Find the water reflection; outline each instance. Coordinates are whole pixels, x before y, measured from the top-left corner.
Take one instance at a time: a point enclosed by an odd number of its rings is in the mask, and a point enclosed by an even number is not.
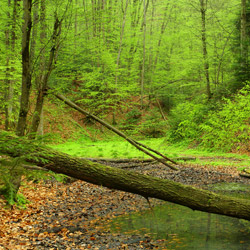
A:
[[[111,223],[111,231],[124,233],[148,235],[155,239],[165,239],[165,249],[208,250],[250,250],[250,234],[248,230],[250,226],[248,222],[234,218],[218,215],[195,211],[185,207],[166,202],[165,204],[154,208],[153,211],[149,210],[138,213],[132,213],[128,215],[115,218]]]

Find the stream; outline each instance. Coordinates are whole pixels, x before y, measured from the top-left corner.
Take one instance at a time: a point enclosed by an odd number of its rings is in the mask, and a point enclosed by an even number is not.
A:
[[[117,217],[110,222],[110,230],[115,233],[120,233],[132,235],[143,235],[151,238],[155,240],[164,240],[164,246],[162,249],[209,250],[245,250],[250,249],[250,222],[247,221],[220,215],[206,213],[198,211],[194,211],[186,207],[166,202],[164,204],[153,208],[135,213],[131,213],[127,215]],[[245,188],[237,184],[237,188],[233,184],[233,191],[231,194],[239,196],[235,189]],[[219,187],[213,187],[216,189],[223,189],[220,185]],[[229,190],[228,186],[224,189]]]

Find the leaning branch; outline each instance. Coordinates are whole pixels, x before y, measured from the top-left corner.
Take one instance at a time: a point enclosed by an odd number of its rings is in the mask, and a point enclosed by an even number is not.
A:
[[[53,93],[57,98],[74,109],[85,115],[90,117],[118,135],[122,137],[139,150],[148,155],[157,161],[165,165],[174,170],[178,170],[177,168],[165,162],[169,161],[175,164],[177,164],[177,163],[155,150],[151,149],[151,148],[136,141],[132,139],[116,128],[104,121],[98,117],[84,110],[61,94],[57,93]],[[154,152],[155,154],[159,155],[164,159],[159,158],[153,154],[148,151]]]

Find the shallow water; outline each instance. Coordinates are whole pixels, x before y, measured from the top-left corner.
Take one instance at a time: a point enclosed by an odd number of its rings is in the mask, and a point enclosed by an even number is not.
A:
[[[211,250],[250,250],[250,222],[230,217],[196,211],[190,209],[182,206],[166,202],[164,205],[158,206],[152,210],[148,210],[137,213],[133,213],[115,218],[110,225],[113,232],[125,233],[132,235],[136,234],[147,235],[154,239],[165,239],[165,249],[204,250],[202,249]]]

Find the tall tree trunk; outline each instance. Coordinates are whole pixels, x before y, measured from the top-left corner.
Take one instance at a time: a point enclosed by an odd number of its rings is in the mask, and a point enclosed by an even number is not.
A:
[[[112,189],[116,189],[132,193],[138,194],[146,198],[150,197],[168,201],[188,207],[194,210],[198,210],[211,213],[220,214],[243,219],[250,220],[250,201],[247,199],[240,199],[216,194],[212,192],[195,188],[191,186],[185,185],[168,180],[153,177],[113,167],[106,166],[86,160],[79,159],[56,151],[44,146],[33,144],[29,141],[18,138],[14,138],[5,133],[0,133],[0,152],[15,157],[21,157],[23,159],[55,172],[60,173],[91,183],[104,186]]]
[[[149,44],[150,42],[149,53],[149,69],[151,69],[153,64],[153,49],[154,33],[154,27],[155,19],[154,21],[155,15],[155,0],[151,0],[152,4],[151,20],[150,23],[150,33],[149,31],[150,36],[150,40]],[[152,74],[150,74],[150,81],[151,83]]]
[[[97,36],[96,35],[97,29],[97,24],[96,15],[97,17],[96,10],[96,0],[91,0],[92,6],[92,21],[93,33],[93,37]]]
[[[35,110],[32,121],[29,138],[31,139],[35,138],[36,134],[37,131],[39,126],[42,113],[43,105],[46,94],[47,94],[48,82],[50,75],[53,69],[55,59],[57,51],[58,51],[59,43],[59,37],[61,32],[61,28],[62,20],[59,21],[57,17],[56,17],[52,39],[53,43],[52,47],[50,51],[50,55],[47,67],[45,72],[41,72],[41,81],[39,82],[38,91],[36,102]]]
[[[209,70],[209,66],[207,49],[206,34],[206,18],[207,4],[208,0],[200,0],[200,8],[202,23],[202,42],[203,52],[204,68],[206,80],[207,94],[207,98],[210,99],[211,97],[210,83]]]
[[[129,0],[126,0],[125,8],[123,12],[122,27],[121,26],[120,38],[118,50],[116,62],[115,77],[115,87],[114,92],[117,92],[118,90],[118,82],[119,72],[120,60],[122,48],[123,39],[125,27],[126,21],[126,17]],[[117,124],[116,119],[116,109],[118,100],[117,97],[113,104],[113,105],[112,124],[115,125]],[[122,2],[122,6],[123,8],[123,4]]]
[[[14,0],[13,7],[12,17],[10,17],[10,13],[8,13],[9,18],[11,18],[11,19],[10,23],[13,24],[8,26],[11,27],[11,31],[9,28],[6,32],[6,47],[8,55],[7,58],[7,62],[6,79],[5,84],[6,82],[6,90],[5,103],[6,101],[5,110],[6,117],[5,122],[5,128],[7,131],[10,127],[14,127],[13,121],[13,117],[14,101],[14,88],[15,82],[12,78],[14,77],[10,75],[13,75],[15,70],[14,66],[12,65],[14,60],[15,60],[15,56],[16,38],[17,40],[16,33],[16,25],[18,14],[18,9],[19,3],[17,3],[21,0]],[[12,4],[10,0],[8,1],[9,9],[11,5]]]
[[[90,39],[89,32],[90,34],[89,25],[89,18],[87,12],[86,0],[83,0],[83,8],[85,23],[86,34],[87,40],[91,40]]]
[[[22,29],[23,29],[22,44],[22,82],[21,97],[20,106],[19,117],[17,126],[16,133],[19,136],[23,136],[25,133],[25,131],[27,124],[26,124],[29,106],[29,99],[31,87],[31,75],[30,54],[30,37],[32,26],[31,12],[32,6],[32,0],[23,0],[24,14],[24,21]]]
[[[119,69],[120,59],[122,48],[123,39],[125,26],[126,22],[126,17],[127,11],[129,0],[126,0],[126,2],[123,16],[122,27],[120,35],[119,47],[118,50],[116,62],[116,66],[115,83],[116,89],[117,91],[118,77],[118,73]]]
[[[240,40],[241,58],[241,66],[244,71],[247,65],[247,55],[248,57],[247,48],[247,30],[246,7],[246,0],[241,0],[241,25]]]
[[[143,109],[143,105],[144,91],[145,71],[145,66],[146,48],[146,10],[147,12],[146,5],[146,0],[143,0],[143,21],[142,25],[143,33],[143,53],[142,57],[141,74],[140,90],[141,94],[141,109]]]
[[[158,57],[160,53],[161,44],[162,42],[162,38],[166,29],[168,21],[167,16],[167,12],[169,4],[168,2],[164,10],[164,15],[163,20],[161,25],[160,34],[157,44],[156,48],[155,49],[155,57],[153,54],[152,52],[150,66],[151,71],[150,78],[150,82],[152,87],[150,90],[150,97],[155,95],[154,92],[155,92],[155,88],[153,86],[153,78],[157,67],[158,61]],[[153,37],[152,35],[152,39],[153,41]],[[154,57],[153,59],[153,55]]]
[[[41,21],[41,17],[39,21],[39,14],[38,11],[39,7],[39,3],[38,1],[33,4],[33,19],[31,39],[30,50],[30,62],[32,69],[32,71],[34,71],[34,67],[35,55],[36,48],[38,37],[37,38],[38,28],[37,29],[38,22]]]
[[[127,62],[128,72],[128,78],[130,77],[133,63],[134,57],[135,59],[135,54],[137,50],[137,45],[138,47],[139,43],[138,41],[136,45],[136,34],[139,28],[139,24],[141,19],[141,15],[140,14],[143,1],[144,0],[133,0],[133,3],[131,17],[131,30],[133,31],[131,35],[131,41],[128,58]],[[139,83],[139,80],[138,81]]]
[[[154,62],[153,70],[155,70],[156,67],[158,62],[158,58],[159,54],[162,41],[162,38],[167,26],[168,21],[167,16],[167,12],[169,5],[169,4],[168,2],[164,10],[164,16],[161,26],[160,36],[157,44],[156,53],[155,57]]]
[[[31,125],[29,138],[31,139],[35,137],[38,128],[40,123],[40,118],[42,114],[43,100],[43,92],[42,94],[43,88],[44,76],[46,69],[46,41],[47,37],[46,34],[47,30],[46,21],[46,1],[40,1],[40,26],[41,24],[40,31],[40,41],[41,45],[40,52],[40,61],[38,73],[35,80],[36,86],[38,93],[36,98],[36,102],[34,114],[32,119],[32,123]]]
[[[10,103],[11,99],[10,98],[9,87],[11,83],[10,74],[10,33],[10,28],[11,24],[10,17],[10,13],[8,10],[7,15],[9,23],[7,26],[5,33],[5,43],[6,47],[5,48],[7,53],[6,62],[5,82],[5,89],[4,87],[5,92],[5,96],[4,100],[6,104],[5,105],[5,130],[8,130],[9,128],[10,123],[11,107]],[[12,1],[8,0],[8,8],[10,8],[11,4],[11,2]]]

